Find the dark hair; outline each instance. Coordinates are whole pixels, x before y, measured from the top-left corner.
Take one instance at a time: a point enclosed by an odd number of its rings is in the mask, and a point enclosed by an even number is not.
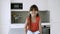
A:
[[[38,7],[36,5],[32,5],[30,8],[30,11],[33,11],[33,9],[36,11],[38,11]],[[31,13],[30,15],[29,13],[29,18],[30,20],[29,20],[31,24]],[[38,17],[40,15],[37,13],[36,17]]]
[[[36,5],[32,5],[30,8],[30,12],[31,11],[34,9],[36,11],[38,11],[38,7]]]

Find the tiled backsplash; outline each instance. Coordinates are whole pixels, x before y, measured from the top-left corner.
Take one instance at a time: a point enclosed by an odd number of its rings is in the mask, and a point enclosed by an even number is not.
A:
[[[11,11],[11,23],[24,23],[26,18],[28,14],[28,11]],[[49,23],[50,21],[50,12],[48,11],[39,11],[39,15],[41,16],[41,22],[44,23]],[[16,18],[13,17],[14,15],[15,17]]]

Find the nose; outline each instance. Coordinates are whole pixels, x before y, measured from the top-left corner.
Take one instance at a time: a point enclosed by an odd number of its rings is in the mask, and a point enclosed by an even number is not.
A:
[[[35,14],[35,11],[32,11],[33,14]]]

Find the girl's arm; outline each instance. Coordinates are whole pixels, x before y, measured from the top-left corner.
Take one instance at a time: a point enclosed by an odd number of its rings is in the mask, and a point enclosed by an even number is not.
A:
[[[42,34],[42,28],[41,24],[41,20],[40,18],[39,25],[39,30],[40,34]]]
[[[25,29],[24,27],[25,31],[25,34],[27,34],[27,23],[28,23],[26,18],[25,25]]]

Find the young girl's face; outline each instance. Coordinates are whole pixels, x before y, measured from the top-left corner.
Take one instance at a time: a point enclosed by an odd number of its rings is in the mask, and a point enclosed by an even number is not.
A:
[[[33,9],[34,10],[30,11],[30,13],[32,17],[37,15],[38,11],[37,11]]]

